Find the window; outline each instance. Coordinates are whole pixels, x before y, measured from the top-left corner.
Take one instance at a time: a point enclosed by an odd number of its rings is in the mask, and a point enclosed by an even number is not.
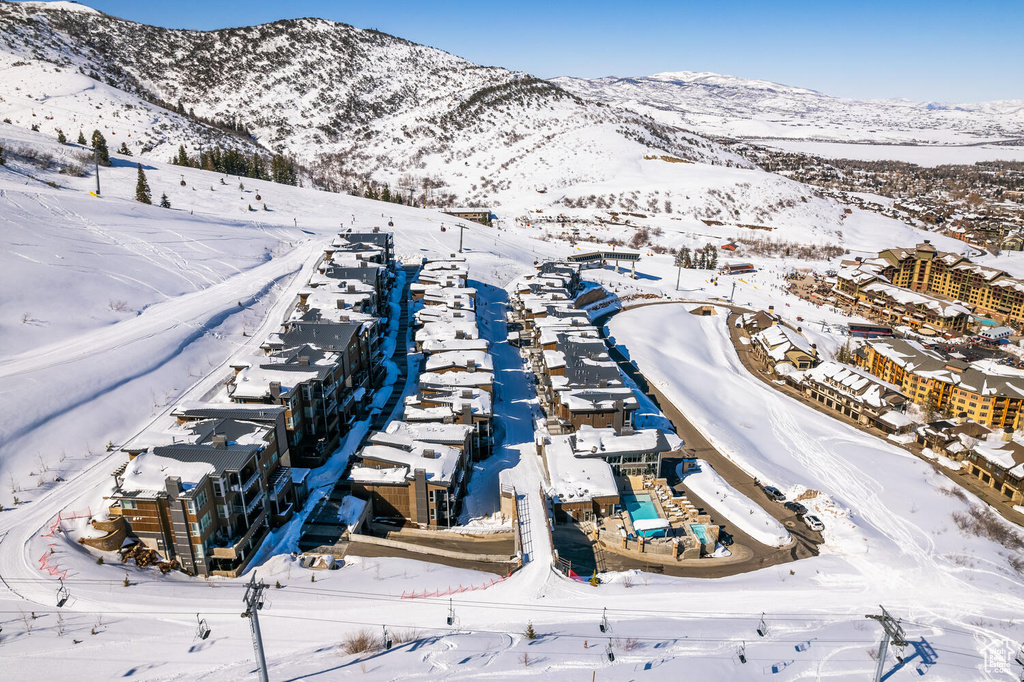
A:
[[[189,514],[196,515],[196,508],[194,500],[188,500],[186,503],[186,507]]]
[[[196,508],[201,509],[205,506],[208,500],[205,490],[201,490],[196,497]]]
[[[131,510],[137,509],[136,501],[131,500],[122,500],[121,505],[122,509]]]
[[[213,481],[214,494],[218,497],[224,497],[224,485],[222,479],[217,479]]]
[[[229,518],[230,514],[230,509],[228,505],[222,505],[217,505],[218,517],[225,519]]]
[[[198,537],[201,533],[200,528],[198,523],[193,522],[189,524],[190,530],[191,535]]]
[[[194,554],[196,558],[204,558],[204,547],[200,544],[193,545]]]
[[[200,522],[200,526],[201,530],[205,532],[212,522],[212,519],[209,511],[205,514],[204,514]]]

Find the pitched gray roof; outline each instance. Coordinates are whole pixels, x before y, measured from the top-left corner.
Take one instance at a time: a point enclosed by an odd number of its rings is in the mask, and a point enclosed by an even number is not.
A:
[[[295,321],[290,324],[288,330],[278,335],[285,347],[295,347],[303,345],[307,345],[324,350],[340,352],[346,351],[353,336],[362,328],[362,322],[315,322]]]
[[[182,462],[203,462],[211,464],[218,476],[226,471],[240,471],[253,457],[260,448],[256,445],[229,445],[224,448],[218,448],[208,445],[194,445],[178,444],[167,446],[157,447],[152,450],[154,455],[175,459]]]

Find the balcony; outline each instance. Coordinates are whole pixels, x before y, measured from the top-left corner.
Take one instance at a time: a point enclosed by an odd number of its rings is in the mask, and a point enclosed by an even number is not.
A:
[[[275,470],[268,484],[270,497],[275,500],[291,480],[291,467],[282,466]]]
[[[245,505],[245,509],[244,509],[246,517],[252,516],[256,511],[263,503],[263,495],[256,495],[249,503]]]
[[[210,556],[213,558],[228,559],[234,559],[239,558],[239,553],[254,536],[266,531],[265,518],[265,513],[258,516],[243,535],[229,538],[225,538],[218,534],[213,537],[214,546],[210,550]]]
[[[234,492],[247,491],[251,488],[254,482],[258,480],[259,476],[259,470],[254,468],[251,474],[240,487],[238,484],[231,485],[229,489]]]

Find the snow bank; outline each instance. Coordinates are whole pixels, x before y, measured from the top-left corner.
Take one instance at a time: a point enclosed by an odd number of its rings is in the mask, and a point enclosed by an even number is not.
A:
[[[756,503],[735,489],[727,482],[704,460],[698,460],[699,470],[683,475],[681,465],[677,467],[677,473],[683,480],[683,484],[701,498],[710,504],[727,520],[762,544],[774,547],[783,547],[793,540],[785,527]]]

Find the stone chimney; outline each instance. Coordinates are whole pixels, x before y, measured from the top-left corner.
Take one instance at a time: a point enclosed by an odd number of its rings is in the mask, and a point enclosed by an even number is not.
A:
[[[348,294],[349,293],[356,293],[356,289],[355,284],[351,283],[349,283],[347,287]]]
[[[183,490],[182,482],[180,477],[167,477],[165,480],[165,487],[168,494],[172,499],[176,499]]]
[[[473,424],[472,405],[469,403],[464,403],[462,407],[462,424]]]
[[[461,398],[464,399],[472,399],[473,397],[473,393],[472,389],[463,389],[461,393]]]
[[[422,452],[422,458],[432,459],[436,459],[435,450],[432,448],[425,448]]]
[[[276,400],[281,397],[281,383],[278,381],[273,381],[269,383],[269,390],[271,398]]]
[[[346,305],[345,301],[342,299],[338,299],[337,302],[337,308],[340,309],[345,309]]]
[[[216,449],[226,449],[227,443],[227,439],[226,435],[218,434],[214,434],[211,440],[211,445]]]
[[[298,364],[304,366],[308,366],[310,363],[310,357],[308,356],[299,356],[298,359]]]
[[[621,434],[624,423],[624,408],[622,400],[615,400],[615,411],[613,419],[613,427],[616,434]]]
[[[966,423],[967,419],[967,412],[959,412],[956,417],[957,424],[962,424]]]
[[[474,373],[476,370],[476,363],[474,359],[467,359],[467,372]]]
[[[1005,427],[1002,433],[1002,442],[1010,442],[1013,437],[1014,429],[1011,427]]]

